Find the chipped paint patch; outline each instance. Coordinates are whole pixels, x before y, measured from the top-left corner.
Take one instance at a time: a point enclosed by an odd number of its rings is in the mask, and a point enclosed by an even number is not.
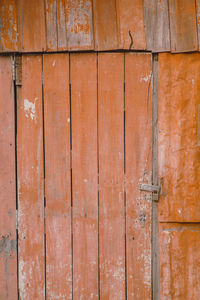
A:
[[[0,241],[0,257],[3,253],[6,256],[10,255],[11,252],[16,251],[16,240],[11,240],[9,239],[9,235],[5,235],[7,236],[2,236],[1,240]]]
[[[140,82],[144,81],[147,82],[151,79],[152,74],[150,74],[146,76],[140,78]]]
[[[26,118],[30,118],[29,117],[33,120],[35,120],[36,116],[35,115],[36,110],[35,108],[36,102],[38,99],[36,96],[34,103],[28,100],[29,99],[24,99],[24,109]]]
[[[19,263],[19,281],[20,295],[20,299],[27,299],[27,295],[28,296],[26,292],[26,278],[25,267],[25,263],[22,258],[21,260],[20,258]]]

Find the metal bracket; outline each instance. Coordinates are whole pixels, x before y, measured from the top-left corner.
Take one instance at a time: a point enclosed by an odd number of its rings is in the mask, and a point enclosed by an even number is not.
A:
[[[140,184],[140,190],[143,191],[152,193],[152,200],[155,201],[159,201],[160,193],[160,188],[161,190],[160,186],[156,185],[148,184],[141,183],[143,184]]]

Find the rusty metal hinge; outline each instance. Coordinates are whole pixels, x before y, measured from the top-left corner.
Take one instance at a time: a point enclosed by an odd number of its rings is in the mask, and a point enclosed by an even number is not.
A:
[[[142,183],[141,185],[140,183],[140,190],[143,191],[152,193],[152,200],[155,201],[159,201],[160,193],[161,188],[160,187],[159,185],[147,184]]]
[[[15,80],[15,85],[17,86],[21,86],[22,84],[22,59],[21,55],[17,55],[13,57],[12,62],[12,76],[14,82]]]
[[[12,56],[12,79],[14,82],[16,78],[15,67],[15,56]]]
[[[16,57],[15,55],[15,83],[17,86],[21,86],[22,84],[22,57],[21,55],[17,55]]]

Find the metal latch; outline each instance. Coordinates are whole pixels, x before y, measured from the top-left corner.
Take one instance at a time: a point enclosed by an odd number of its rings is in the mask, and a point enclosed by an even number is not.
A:
[[[142,191],[151,192],[152,194],[152,199],[153,201],[157,201],[159,200],[160,192],[160,186],[156,185],[148,184],[141,183],[143,184],[140,184],[140,190]]]

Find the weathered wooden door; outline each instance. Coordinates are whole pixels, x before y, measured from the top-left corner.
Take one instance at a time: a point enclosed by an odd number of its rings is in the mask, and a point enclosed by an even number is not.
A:
[[[0,260],[9,271],[1,292],[2,298],[7,294],[9,299],[14,299],[13,295],[17,294],[16,273],[16,265],[18,259],[18,288],[21,299],[73,299],[127,299],[151,299],[151,194],[139,190],[140,183],[151,183],[152,175],[152,113],[151,90],[152,59],[150,54],[134,53],[98,53],[68,54],[22,55],[22,60],[17,69],[15,81],[16,107],[16,159],[17,171],[15,176],[14,158],[12,162],[12,182],[17,176],[17,207],[18,211],[17,224],[17,251],[12,251],[12,257],[6,255]],[[8,72],[1,72],[2,84],[12,88],[12,92],[1,105],[14,114],[14,87],[12,83],[12,66],[10,57],[1,57],[1,63],[5,64]],[[10,120],[10,139],[13,144],[5,149],[5,156],[8,160],[11,155],[7,148],[14,150],[14,116]],[[15,200],[10,204],[10,218],[14,221]],[[15,240],[15,231],[10,222],[12,237],[5,237],[5,241]],[[4,218],[5,227],[9,222]],[[10,182],[10,186],[15,194],[14,188]]]

